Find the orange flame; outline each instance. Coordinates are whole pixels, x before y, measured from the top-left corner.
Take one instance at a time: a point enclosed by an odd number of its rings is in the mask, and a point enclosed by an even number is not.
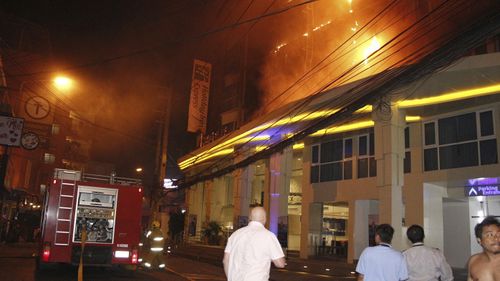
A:
[[[380,49],[381,46],[379,42],[376,37],[377,36],[374,36],[371,41],[369,46],[365,49],[364,54],[364,63],[367,64],[368,62],[368,57],[375,52]]]

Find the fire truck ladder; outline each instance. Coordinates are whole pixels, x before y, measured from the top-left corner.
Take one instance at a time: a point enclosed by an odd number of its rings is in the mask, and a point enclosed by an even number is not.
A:
[[[56,218],[55,238],[54,245],[67,246],[69,245],[71,233],[71,220],[73,213],[73,207],[76,188],[76,180],[67,180],[63,179],[61,181],[59,198],[58,203],[58,207],[57,211]]]

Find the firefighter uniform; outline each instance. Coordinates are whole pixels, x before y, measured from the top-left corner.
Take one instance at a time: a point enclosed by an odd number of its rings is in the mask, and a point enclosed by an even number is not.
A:
[[[164,269],[165,267],[164,254],[163,256],[164,239],[163,234],[159,227],[160,227],[159,222],[155,221],[152,224],[152,228],[147,232],[146,236],[148,248],[148,252],[144,258],[144,266],[147,268],[155,268]]]

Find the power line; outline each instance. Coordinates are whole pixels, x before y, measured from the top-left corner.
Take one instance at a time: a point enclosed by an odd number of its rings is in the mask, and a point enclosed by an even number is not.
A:
[[[358,98],[355,99],[349,104],[344,105],[341,110],[307,127],[288,139],[281,141],[274,145],[269,149],[259,152],[237,163],[207,174],[200,173],[181,184],[184,187],[188,187],[194,183],[224,175],[239,168],[242,168],[258,160],[268,157],[273,153],[282,149],[301,139],[306,137],[318,129],[323,128],[333,123],[337,123],[347,119],[352,118],[352,113],[374,99],[424,77],[458,59],[472,46],[474,46],[495,32],[500,26],[499,15],[484,17],[477,22],[470,25],[460,36],[456,36],[446,40],[444,44],[432,53],[425,55],[418,63],[386,72],[375,76],[362,83],[362,87],[356,87],[346,92],[346,96],[355,96],[347,93],[355,93]],[[418,49],[412,56],[419,52]]]
[[[303,101],[293,107],[280,117],[275,120],[275,121],[268,125],[266,129],[261,131],[264,131],[270,128],[276,124],[279,120],[288,116],[294,112],[298,113],[300,109],[306,106],[312,100],[314,95],[320,92],[328,87],[328,86],[323,87],[316,91]],[[381,16],[388,9],[392,7],[397,0],[395,0],[388,5],[362,28],[355,33],[359,33],[375,19]],[[205,169],[209,171],[215,167],[217,167],[222,161],[226,161],[231,158],[229,155],[220,159],[222,160],[217,161]],[[244,145],[245,145],[252,141],[256,137],[261,134],[260,133],[247,141]],[[281,133],[279,129],[274,135]],[[244,153],[247,151],[243,151],[240,153]],[[332,54],[330,53],[327,57],[328,57]],[[197,158],[193,161],[196,162]],[[351,39],[350,37],[347,42]],[[338,48],[333,51],[335,52]],[[318,66],[321,62],[317,64]],[[303,117],[306,118],[307,116]]]

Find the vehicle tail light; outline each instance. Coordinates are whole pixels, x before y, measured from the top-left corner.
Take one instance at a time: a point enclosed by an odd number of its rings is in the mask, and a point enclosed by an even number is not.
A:
[[[132,258],[131,260],[132,264],[137,264],[138,260],[138,250],[134,248],[132,251]]]
[[[49,261],[51,250],[50,245],[49,243],[45,243],[43,248],[42,255],[42,261],[47,262]]]

